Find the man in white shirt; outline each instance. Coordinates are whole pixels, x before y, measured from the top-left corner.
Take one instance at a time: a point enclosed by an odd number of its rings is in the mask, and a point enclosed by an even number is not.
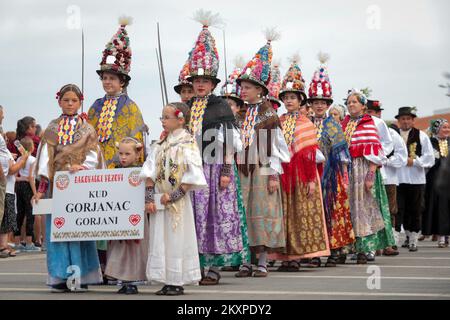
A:
[[[397,131],[386,126],[388,133],[391,138],[393,150],[389,153],[386,153],[387,159],[381,170],[386,191],[388,198],[394,236],[397,244],[398,242],[399,233],[395,230],[396,218],[398,212],[397,199],[397,188],[398,184],[397,169],[406,166],[408,157],[406,145],[398,132],[399,129],[396,127]],[[368,107],[368,112],[374,119],[380,119],[382,114],[381,104],[375,100],[369,100]],[[383,255],[394,256],[399,254],[397,246],[384,248]],[[380,124],[381,130],[378,131],[384,131],[384,126]]]
[[[401,107],[396,117],[400,130],[400,134],[407,146],[408,153],[407,166],[398,169],[399,188],[398,189],[398,218],[396,222],[396,230],[400,233],[402,223],[407,236],[407,240],[403,246],[405,247],[409,246],[409,251],[413,252],[417,251],[417,247],[418,235],[421,230],[421,219],[424,208],[424,198],[426,179],[426,169],[431,168],[434,164],[434,151],[429,137],[423,132],[414,127],[414,119],[417,117],[415,107]]]

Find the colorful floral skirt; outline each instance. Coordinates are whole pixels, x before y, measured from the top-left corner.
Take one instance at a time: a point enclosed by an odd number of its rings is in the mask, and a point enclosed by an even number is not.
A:
[[[220,183],[221,169],[222,165],[218,164],[204,164],[203,170],[209,188],[193,191],[192,194],[192,200],[194,212],[198,245],[200,257],[205,254],[212,255],[220,255],[236,253],[240,253],[243,248],[242,236],[236,181],[234,172],[231,173],[231,181],[229,185],[226,189],[220,189]],[[202,259],[202,267],[211,266],[209,263],[216,263],[220,262],[220,258],[216,257],[213,259]],[[222,266],[220,264],[214,266]]]
[[[215,255],[211,254],[200,254],[200,264],[203,266],[238,266],[250,262],[250,252],[248,240],[248,233],[247,226],[245,209],[242,196],[240,178],[237,172],[237,168],[238,167],[234,166],[234,171],[236,183],[237,197],[242,237],[243,249],[239,252],[228,254]]]

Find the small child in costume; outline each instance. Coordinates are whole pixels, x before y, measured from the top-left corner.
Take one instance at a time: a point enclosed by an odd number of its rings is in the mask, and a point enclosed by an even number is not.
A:
[[[139,240],[123,240],[111,241],[108,243],[107,258],[107,262],[105,270],[106,277],[115,279],[123,286],[117,293],[124,294],[138,294],[137,284],[143,284],[146,280],[146,269],[148,250],[148,220],[146,216],[144,220],[144,238]],[[134,138],[130,137],[122,138],[121,143],[117,143],[118,153],[118,157],[120,162],[120,166],[116,166],[116,168],[140,167],[139,163],[143,149],[143,144]]]
[[[142,169],[141,176],[146,182],[146,211],[150,213],[149,252],[147,267],[147,280],[165,284],[163,288],[155,294],[159,295],[180,295],[184,293],[184,285],[197,284],[201,278],[200,266],[194,217],[189,191],[207,186],[202,167],[202,160],[196,142],[191,134],[187,131],[186,126],[189,122],[190,110],[188,106],[182,103],[171,103],[164,107],[161,120],[164,130],[169,134],[160,141],[152,145],[151,151]],[[160,204],[164,205],[164,210],[156,210],[155,194],[161,194]]]

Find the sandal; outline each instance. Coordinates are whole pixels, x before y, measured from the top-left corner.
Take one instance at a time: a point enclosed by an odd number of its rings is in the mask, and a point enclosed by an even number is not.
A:
[[[279,272],[288,272],[289,270],[289,262],[287,261],[283,261],[281,265],[278,267],[276,271]]]
[[[330,256],[330,258],[329,256],[325,265],[325,267],[336,267],[337,263],[335,258]]]
[[[309,267],[313,268],[317,268],[321,266],[321,259],[318,257],[314,258],[312,258],[309,263]]]
[[[0,258],[16,257],[17,256],[15,251],[8,248],[2,248],[4,249],[0,249]]]
[[[239,266],[225,266],[221,268],[221,271],[228,272],[234,272],[239,271]]]
[[[357,256],[357,264],[367,264],[367,257],[365,253],[358,253]]]
[[[252,276],[252,267],[247,265],[242,265],[238,273],[235,274],[235,277],[241,278],[250,277]]]
[[[217,277],[217,279],[213,278],[209,276],[208,275],[200,280],[199,285],[218,285],[220,278],[221,280],[221,275],[213,270],[209,270],[208,273],[210,272],[215,274]]]
[[[291,272],[298,272],[300,268],[300,264],[297,261],[293,260],[289,262],[288,270],[286,271]]]
[[[267,277],[268,273],[267,267],[266,266],[258,265],[258,268],[262,268],[266,271],[257,270],[253,273],[253,277]]]

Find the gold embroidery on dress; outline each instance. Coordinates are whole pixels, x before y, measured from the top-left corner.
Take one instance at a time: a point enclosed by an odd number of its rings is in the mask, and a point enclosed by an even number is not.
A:
[[[448,140],[446,139],[442,139],[444,140],[439,140],[439,148],[441,157],[442,157],[446,158],[448,155]]]

